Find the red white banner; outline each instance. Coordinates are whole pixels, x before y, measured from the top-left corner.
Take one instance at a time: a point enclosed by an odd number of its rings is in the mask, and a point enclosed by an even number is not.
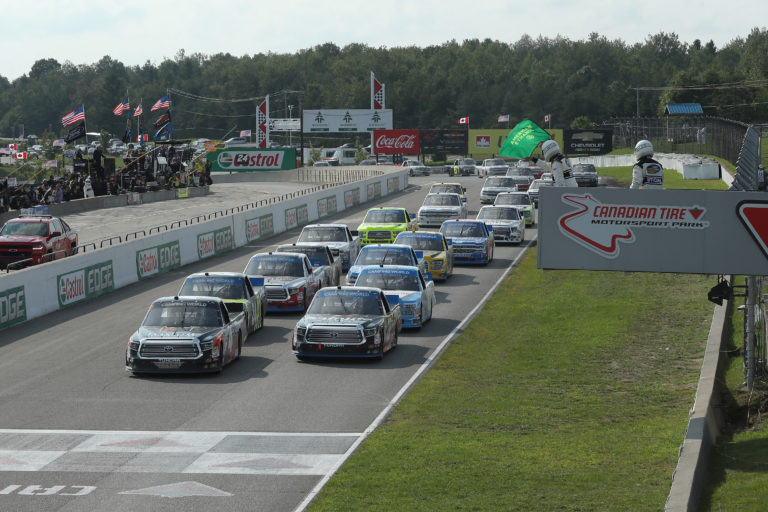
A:
[[[469,124],[469,117],[463,117],[458,120],[458,124]]]
[[[27,152],[16,152],[18,153],[14,153],[14,158],[18,160],[27,160],[27,156],[28,156]]]
[[[263,148],[267,148],[269,140],[269,133],[268,129],[269,121],[269,96],[267,95],[264,101],[259,106],[257,112],[257,128],[256,139],[258,147]]]
[[[400,130],[374,130],[373,145],[373,154],[409,154],[411,155],[420,153],[420,134],[419,130],[410,129]]]
[[[373,72],[371,72],[371,110],[380,110],[385,108],[385,88],[384,84],[378,81],[375,77]]]

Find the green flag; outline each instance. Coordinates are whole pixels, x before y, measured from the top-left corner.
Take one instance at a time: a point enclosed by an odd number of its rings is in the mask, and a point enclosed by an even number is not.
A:
[[[531,121],[526,119],[517,124],[509,134],[501,147],[498,155],[516,158],[529,158],[537,146],[544,141],[549,140],[553,137],[543,129]]]

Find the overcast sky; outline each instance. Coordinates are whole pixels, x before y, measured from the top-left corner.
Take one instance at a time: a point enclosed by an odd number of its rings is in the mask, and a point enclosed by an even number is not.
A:
[[[635,1],[589,0],[487,0],[480,1],[434,0],[283,0],[279,1],[251,0],[83,0],[76,2],[57,0],[37,0],[30,3],[16,2],[5,6],[1,31],[5,55],[0,64],[0,74],[11,81],[28,72],[38,59],[53,58],[61,63],[92,64],[107,55],[127,65],[158,64],[183,49],[188,54],[199,52],[207,55],[227,52],[236,56],[264,53],[288,53],[330,42],[342,47],[350,43],[362,43],[373,47],[424,46],[475,38],[514,43],[525,34],[553,38],[559,35],[574,40],[583,40],[592,32],[628,43],[643,42],[649,34],[674,31],[684,43],[714,41],[718,49],[736,38],[746,38],[752,28],[768,20],[768,2],[764,0]]]

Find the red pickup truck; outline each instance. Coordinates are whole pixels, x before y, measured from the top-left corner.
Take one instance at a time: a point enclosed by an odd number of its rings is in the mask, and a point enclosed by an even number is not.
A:
[[[46,262],[55,259],[59,259],[73,254],[77,251],[78,235],[64,220],[50,215],[32,215],[9,219],[0,231],[0,268],[5,268],[12,264],[17,268]]]

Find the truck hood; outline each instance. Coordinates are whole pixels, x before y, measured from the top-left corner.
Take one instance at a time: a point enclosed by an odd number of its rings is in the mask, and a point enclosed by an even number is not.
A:
[[[289,288],[293,287],[297,287],[303,285],[306,280],[304,277],[280,276],[264,276],[265,282],[265,286],[281,286]]]
[[[350,315],[306,315],[299,321],[299,325],[306,327],[310,327],[313,325],[359,325],[364,328],[368,328],[376,326],[382,321],[383,317],[376,315],[368,315],[352,314]]]
[[[403,231],[407,229],[407,224],[404,223],[400,224],[389,224],[369,223],[365,223],[358,226],[358,231],[371,230],[386,230],[390,231],[395,230],[399,230]]]
[[[184,338],[192,338],[194,337],[201,338],[218,333],[222,327],[193,326],[176,328],[174,327],[147,327],[141,326],[134,335],[134,338],[162,338],[170,340]]]
[[[487,238],[483,237],[461,237],[459,238],[451,238],[453,245],[474,245],[481,244],[479,245],[486,244]]]
[[[301,245],[314,246],[327,246],[332,249],[340,249],[338,250],[347,249],[349,242],[328,242],[322,241],[324,242],[301,242]]]
[[[36,235],[2,235],[0,238],[0,243],[6,242],[7,243],[33,243],[37,242],[42,243],[46,241],[47,237]]]
[[[454,213],[458,214],[462,211],[460,206],[422,206],[418,212],[420,214],[437,212],[435,213]]]

